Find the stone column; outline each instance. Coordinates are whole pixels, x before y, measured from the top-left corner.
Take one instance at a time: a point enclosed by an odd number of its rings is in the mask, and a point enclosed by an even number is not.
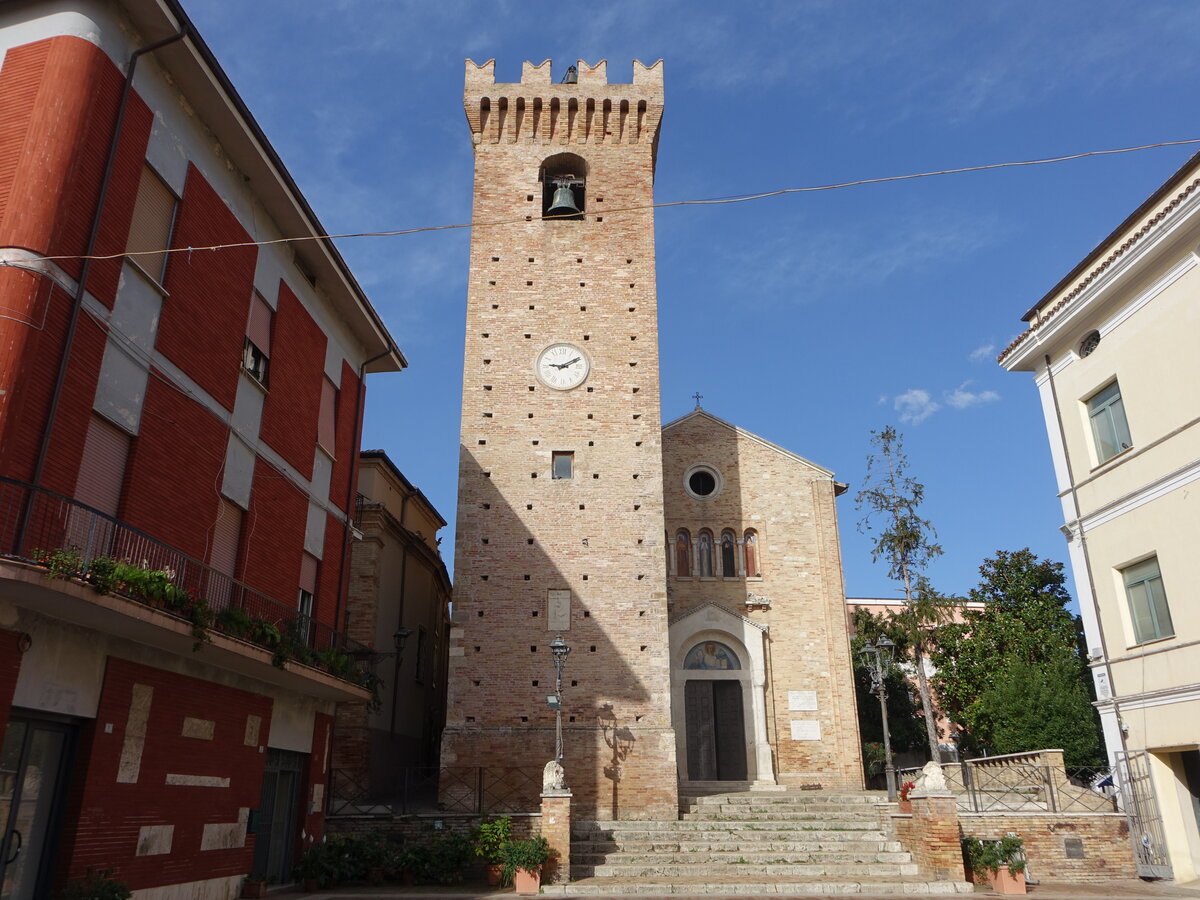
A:
[[[572,793],[568,790],[547,791],[541,795],[541,835],[547,839],[553,854],[551,860],[543,867],[541,880],[543,884],[566,882],[570,875],[570,853],[571,805]]]
[[[909,797],[912,804],[911,837],[911,852],[921,875],[940,881],[965,881],[961,845],[961,836],[955,796],[948,791],[938,790],[921,793],[916,788]]]

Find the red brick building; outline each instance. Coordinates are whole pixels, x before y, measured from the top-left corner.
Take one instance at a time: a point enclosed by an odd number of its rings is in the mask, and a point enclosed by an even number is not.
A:
[[[344,616],[364,375],[403,369],[404,358],[333,245],[319,240],[256,246],[257,241],[324,233],[316,217],[207,47],[174,0],[63,3],[11,2],[0,9],[0,568],[0,828],[0,879],[14,897],[44,897],[53,886],[102,866],[144,898],[172,895],[231,898],[251,870],[285,877],[305,843],[321,838],[334,703],[368,697],[367,654],[337,631]]]

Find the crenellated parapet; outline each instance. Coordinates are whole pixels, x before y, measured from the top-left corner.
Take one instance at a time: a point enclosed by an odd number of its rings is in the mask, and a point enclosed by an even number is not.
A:
[[[632,83],[609,84],[606,59],[591,65],[579,59],[574,83],[553,83],[550,59],[538,64],[524,61],[520,83],[495,83],[495,60],[477,64],[468,58],[465,73],[464,105],[474,144],[524,142],[550,144],[627,143],[656,142],[663,106],[663,60],[648,66],[633,60]]]

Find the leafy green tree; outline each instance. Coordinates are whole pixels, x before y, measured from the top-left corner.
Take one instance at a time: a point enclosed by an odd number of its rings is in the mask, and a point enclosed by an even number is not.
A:
[[[1090,698],[1077,664],[1070,656],[1063,655],[1042,663],[1032,664],[1018,658],[1011,659],[997,672],[993,683],[980,697],[975,717],[975,725],[986,738],[990,749],[997,754],[1015,753],[1044,748],[1062,748],[1066,766],[1096,765],[1100,757],[1100,735]]]
[[[962,622],[939,627],[932,659],[938,671],[934,683],[945,714],[966,729],[962,739],[968,748],[1012,752],[1073,745],[1067,764],[1082,765],[1094,761],[1100,745],[1098,722],[1091,700],[1082,646],[1081,622],[1066,607],[1070,600],[1061,563],[1038,558],[1028,549],[998,552],[980,566],[981,580],[968,599],[985,604],[984,609],[965,611]],[[1058,692],[1055,704],[1041,708],[1030,693],[1053,684]],[[1013,745],[1016,738],[1034,743]],[[1078,733],[1091,731],[1090,738]],[[1026,701],[1019,702],[1024,689]]]
[[[931,650],[931,631],[952,619],[953,601],[934,591],[923,573],[930,563],[943,553],[931,523],[920,516],[919,509],[924,497],[924,485],[908,475],[908,460],[903,451],[903,437],[890,426],[872,434],[871,444],[877,449],[867,457],[867,471],[863,488],[856,496],[857,509],[866,510],[859,524],[860,532],[873,536],[872,560],[886,560],[890,578],[900,583],[904,598],[904,609],[891,619],[905,636],[915,670],[931,759],[941,759],[935,713],[925,662]]]

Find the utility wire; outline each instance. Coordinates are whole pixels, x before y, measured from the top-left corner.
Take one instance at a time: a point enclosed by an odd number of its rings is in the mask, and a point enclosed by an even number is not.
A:
[[[1120,148],[1090,151],[1060,156],[986,164],[793,188],[784,188],[755,193],[715,198],[673,201],[607,209],[600,213],[584,213],[586,217],[686,206],[721,205],[754,201],[783,195],[822,192],[862,186],[998,169],[1044,165],[1100,156],[1121,154],[1166,147],[1199,144],[1200,138],[1160,142]],[[571,215],[527,217],[486,222],[474,222],[380,231],[349,232],[218,244],[134,251],[103,255],[61,255],[29,258],[29,261],[104,260],[142,256],[263,246],[301,242],[368,237],[393,237],[429,232],[497,227],[527,223],[536,219],[550,220],[576,217]],[[6,261],[0,260],[0,266],[10,265]]]

